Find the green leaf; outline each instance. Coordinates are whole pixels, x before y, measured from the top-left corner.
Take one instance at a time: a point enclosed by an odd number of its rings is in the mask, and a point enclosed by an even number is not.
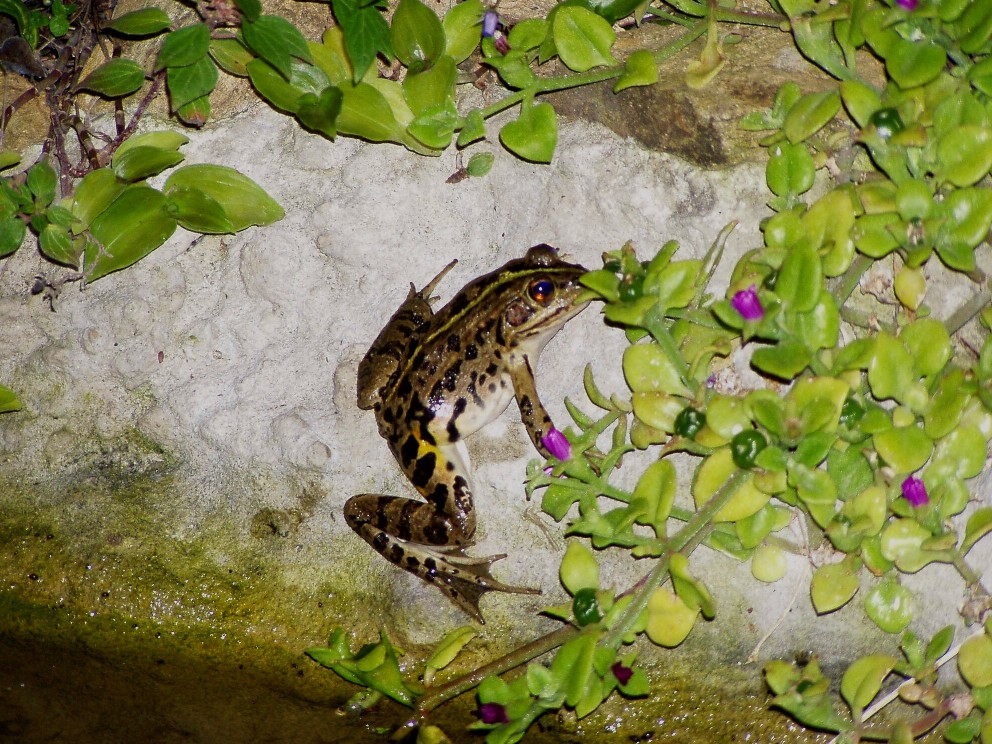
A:
[[[293,113],[297,112],[305,95],[310,93],[317,100],[330,84],[324,71],[316,66],[295,60],[291,64],[291,74],[289,82],[273,67],[263,60],[255,59],[246,65],[250,80],[261,96],[278,108]]]
[[[204,56],[194,63],[183,67],[168,67],[166,76],[167,84],[172,110],[175,111],[196,99],[211,94],[218,80],[219,74],[215,65],[208,56]]]
[[[127,36],[150,36],[158,33],[170,27],[171,23],[168,15],[162,10],[158,8],[147,8],[123,14],[114,19],[103,28]]]
[[[0,221],[0,258],[4,257],[13,253],[21,246],[26,234],[26,224],[20,219],[16,217],[10,217]]]
[[[204,23],[199,23],[170,32],[164,39],[156,63],[155,72],[167,67],[180,67],[193,64],[208,54],[210,39],[210,28]]]
[[[156,147],[141,146],[128,148],[124,153],[115,153],[113,161],[114,172],[124,183],[132,183],[154,175],[182,162],[186,158],[183,154],[174,150],[161,150]]]
[[[256,21],[260,16],[262,9],[260,0],[234,0],[234,4],[241,12],[245,19],[250,22]]]
[[[992,637],[987,633],[967,639],[961,646],[958,657],[958,668],[962,676],[972,688],[987,687],[992,685]]]
[[[453,58],[444,55],[429,69],[419,73],[407,75],[402,84],[404,98],[415,115],[419,115],[430,109],[450,103],[454,110],[454,100],[457,71]]]
[[[363,78],[379,53],[391,59],[393,55],[390,27],[374,3],[363,4],[358,0],[332,0],[333,13],[343,29],[347,52],[354,69],[354,79],[356,83]]]
[[[962,542],[961,547],[962,554],[967,552],[972,547],[983,537],[992,530],[992,507],[984,507],[977,510],[969,517]]]
[[[209,53],[215,64],[229,74],[240,77],[248,77],[247,64],[256,58],[239,39],[232,38],[230,39],[211,39],[209,47]]]
[[[46,206],[54,200],[56,193],[58,177],[54,169],[46,160],[41,160],[30,168],[27,174],[27,185],[37,203]]]
[[[396,119],[388,101],[378,89],[367,83],[360,83],[353,87],[343,89],[342,108],[338,116],[337,125],[338,131],[345,134],[356,136],[372,141],[384,141],[403,142],[403,131]]]
[[[758,348],[752,356],[751,364],[757,369],[784,380],[790,380],[794,378],[807,367],[812,357],[810,350],[799,341],[787,339],[772,346]]]
[[[82,239],[75,245],[66,228],[50,222],[39,234],[39,247],[44,255],[54,261],[74,268],[78,267],[83,248]]]
[[[445,37],[442,25],[436,14],[419,0],[400,0],[396,7],[391,23],[390,36],[392,48],[398,60],[414,74],[433,65],[445,50]]]
[[[492,153],[486,152],[478,153],[471,156],[466,166],[466,171],[469,176],[476,177],[481,177],[487,175],[493,166],[495,157]]]
[[[552,30],[555,44],[560,58],[565,65],[576,72],[583,72],[595,67],[616,64],[616,59],[609,53],[615,39],[615,33],[610,23],[586,8],[578,6],[560,7],[553,17]]]
[[[171,130],[158,130],[129,136],[118,148],[113,156],[116,160],[129,150],[139,147],[148,147],[160,150],[175,151],[189,142],[189,138],[177,131]]]
[[[646,50],[638,50],[631,54],[626,61],[624,71],[618,79],[614,86],[613,91],[617,93],[629,87],[650,85],[658,82],[658,69],[652,54]]]
[[[451,8],[445,15],[442,21],[442,26],[446,40],[445,54],[453,59],[456,64],[461,63],[473,53],[479,44],[481,37],[481,25],[480,20],[485,12],[481,0],[464,0]],[[518,26],[528,22],[523,20]]]
[[[905,474],[913,472],[923,466],[929,458],[933,448],[933,442],[920,427],[911,425],[906,427],[891,428],[873,435],[873,443],[879,455],[899,474]]]
[[[111,205],[113,201],[125,191],[126,185],[120,182],[112,169],[107,166],[88,173],[77,186],[72,198],[70,209],[81,224],[73,230],[78,233],[88,228],[93,220]]]
[[[16,411],[21,410],[23,406],[13,391],[0,384],[0,413]]]
[[[543,103],[521,107],[519,118],[504,125],[500,132],[500,140],[511,152],[524,159],[534,162],[549,163],[553,156],[558,134],[555,111],[549,103]]]
[[[559,575],[562,584],[569,593],[574,596],[577,592],[583,589],[599,589],[599,572],[598,565],[591,551],[578,541],[573,541],[569,543],[560,565]]]
[[[200,189],[189,187],[177,187],[171,189],[167,195],[166,210],[182,227],[191,231],[203,234],[235,233],[236,231],[231,221],[227,216],[223,207],[214,199]]]
[[[794,145],[807,139],[829,123],[839,111],[841,104],[840,93],[836,90],[807,94],[800,99],[789,111],[784,121],[783,130],[789,142]]]
[[[333,139],[337,132],[336,122],[342,106],[343,95],[339,88],[331,86],[323,91],[319,97],[309,94],[302,96],[298,103],[297,116],[301,123],[309,129],[319,132]]]
[[[897,661],[894,657],[882,655],[871,655],[857,659],[846,671],[841,682],[841,694],[851,709],[855,719],[859,720],[863,709],[868,706],[880,690],[882,683],[894,667]]]
[[[290,66],[293,57],[309,62],[313,62],[307,43],[301,32],[292,24],[282,17],[273,15],[262,15],[255,22],[242,22],[242,35],[248,48],[274,67],[289,81],[291,73]]]
[[[803,144],[778,143],[772,147],[766,169],[766,181],[773,194],[786,198],[799,196],[812,188],[815,175],[815,165],[811,156]]]
[[[527,52],[540,46],[548,36],[549,24],[547,20],[540,18],[530,18],[515,24],[509,32],[507,40],[512,50],[520,52]]]
[[[934,166],[935,175],[941,180],[960,187],[971,186],[987,175],[992,165],[992,131],[989,127],[967,124],[954,127],[941,137],[937,145],[937,161]]]
[[[664,647],[675,647],[682,643],[694,625],[698,612],[689,608],[679,596],[663,588],[659,588],[652,594],[647,607],[648,618],[646,628],[646,632],[651,641]]]
[[[428,673],[432,675],[434,671],[442,669],[450,664],[457,656],[468,642],[478,635],[478,631],[473,626],[463,626],[447,633],[437,645],[432,655],[427,661],[425,666]],[[427,678],[425,673],[425,683],[431,684]]]
[[[872,114],[879,110],[882,106],[879,94],[874,88],[857,79],[842,82],[839,90],[843,104],[851,117],[859,127],[864,128],[868,126]]]
[[[176,110],[175,115],[184,123],[190,126],[197,127],[201,127],[206,124],[211,112],[211,109],[209,96],[202,96],[183,105]]]
[[[899,38],[891,44],[886,55],[886,68],[891,77],[901,88],[906,89],[923,85],[935,79],[943,70],[947,61],[946,51],[940,45],[927,39],[906,40]]]
[[[97,68],[78,84],[77,90],[87,90],[109,98],[117,98],[133,93],[141,87],[145,79],[144,71],[137,63],[131,60],[122,58],[116,58],[108,61]]]
[[[885,632],[894,633],[900,632],[908,626],[913,616],[911,604],[913,595],[911,591],[900,584],[895,578],[885,577],[865,598],[865,612],[874,623]]]
[[[435,150],[442,150],[448,146],[452,140],[455,124],[459,118],[453,99],[444,103],[436,105],[420,113],[408,126],[408,131],[414,138],[428,147]]]
[[[200,190],[220,204],[231,223],[234,231],[240,231],[252,225],[267,225],[282,218],[284,213],[281,207],[260,187],[248,177],[231,168],[218,165],[199,164],[185,166],[172,173],[167,180],[162,191],[170,197],[174,189],[191,188]]]
[[[818,253],[805,243],[797,246],[788,252],[779,271],[775,284],[775,291],[781,300],[784,308],[787,312],[809,312],[816,308],[820,298],[822,289],[822,267]]]
[[[848,603],[859,589],[860,583],[854,568],[855,563],[848,559],[838,563],[825,565],[817,568],[813,575],[810,586],[811,598],[815,611],[819,614],[825,614],[836,610]]]
[[[485,120],[480,109],[472,109],[465,117],[463,126],[457,139],[457,147],[462,148],[475,141],[484,138],[486,135]]]
[[[94,219],[90,227],[90,232],[99,243],[89,243],[86,248],[84,270],[87,280],[94,281],[112,272],[131,265],[164,243],[174,232],[177,223],[165,212],[165,198],[162,193],[143,184],[136,184],[127,187],[113,203]]]

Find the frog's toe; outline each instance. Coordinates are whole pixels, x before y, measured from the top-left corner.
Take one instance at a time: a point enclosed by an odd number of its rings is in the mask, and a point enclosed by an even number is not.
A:
[[[522,594],[540,594],[541,590],[536,588],[507,585],[494,578],[490,572],[490,566],[496,561],[506,557],[506,554],[478,557],[469,556],[459,549],[447,551],[436,562],[437,571],[434,580],[435,585],[462,609],[482,624],[486,623],[479,608],[479,600],[486,592],[493,591]]]

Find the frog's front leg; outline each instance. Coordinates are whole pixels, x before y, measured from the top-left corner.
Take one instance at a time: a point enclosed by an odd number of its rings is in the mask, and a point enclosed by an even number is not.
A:
[[[551,418],[542,403],[538,395],[534,374],[529,357],[525,355],[521,355],[510,368],[515,397],[521,414],[521,419],[525,426],[532,442],[540,454],[546,458],[552,456],[544,442],[545,438],[554,428]]]
[[[539,593],[539,590],[504,585],[491,575],[490,566],[506,554],[474,558],[465,554],[465,548],[471,545],[475,529],[475,516],[470,487],[464,473],[462,451],[465,445],[461,442],[437,446],[420,441],[415,455],[411,446],[404,455],[402,446],[396,453],[417,489],[427,499],[427,503],[401,497],[373,494],[360,494],[349,499],[344,508],[345,520],[360,536],[389,561],[436,586],[469,615],[484,624],[478,602],[484,593],[495,590],[516,593]]]

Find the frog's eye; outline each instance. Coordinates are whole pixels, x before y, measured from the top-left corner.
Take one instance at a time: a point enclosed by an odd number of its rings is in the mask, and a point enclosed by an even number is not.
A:
[[[531,299],[539,304],[544,305],[550,301],[553,295],[554,289],[552,282],[546,279],[540,279],[532,282],[528,288],[528,293]]]

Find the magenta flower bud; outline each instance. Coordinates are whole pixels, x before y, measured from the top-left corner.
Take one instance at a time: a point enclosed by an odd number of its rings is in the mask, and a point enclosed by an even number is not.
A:
[[[499,14],[494,10],[488,10],[483,14],[482,25],[482,36],[486,38],[490,38],[494,36],[500,22]]]
[[[611,671],[621,686],[626,685],[630,680],[633,674],[633,671],[630,667],[624,666],[621,662],[617,661],[611,667]]]
[[[552,456],[563,462],[571,458],[571,446],[564,434],[552,427],[548,433],[542,439],[542,444]]]
[[[902,481],[902,496],[914,507],[920,507],[929,504],[929,499],[924,482],[918,478],[911,476]]]
[[[896,4],[900,7],[910,12],[915,11],[917,8],[919,3],[918,0],[896,0]]]
[[[501,34],[500,36],[494,38],[494,43],[495,49],[502,55],[506,55],[510,50],[510,46],[507,37]]]
[[[486,703],[479,706],[478,713],[479,717],[484,724],[502,724],[510,722],[504,705],[497,703]]]
[[[764,310],[758,297],[755,285],[751,285],[747,290],[738,291],[732,298],[731,303],[733,307],[745,320],[749,321],[760,320],[764,315]]]

